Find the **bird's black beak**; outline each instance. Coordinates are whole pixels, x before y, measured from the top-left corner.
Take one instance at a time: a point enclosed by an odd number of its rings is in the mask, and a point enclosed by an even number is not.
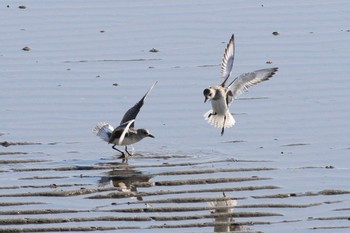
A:
[[[148,137],[155,138],[152,134],[149,134]]]
[[[204,102],[205,104],[208,99],[208,96],[210,92],[210,91],[208,88],[204,90],[203,93],[203,94],[205,98]]]

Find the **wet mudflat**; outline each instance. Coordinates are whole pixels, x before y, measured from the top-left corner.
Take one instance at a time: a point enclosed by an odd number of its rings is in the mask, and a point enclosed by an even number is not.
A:
[[[115,158],[105,159],[90,165],[75,165],[83,162],[75,160],[67,162],[37,161],[28,160],[20,153],[7,155],[2,161],[22,161],[13,166],[8,162],[2,171],[2,184],[0,188],[1,207],[0,216],[1,232],[31,232],[84,231],[119,230],[123,232],[142,230],[142,232],[164,231],[178,229],[184,232],[210,232],[229,229],[239,232],[266,232],[292,228],[297,224],[302,230],[341,229],[345,230],[349,228],[348,221],[347,206],[350,189],[344,188],[335,188],[317,183],[320,177],[310,178],[311,174],[326,174],[330,176],[340,172],[335,168],[320,167],[296,168],[279,168],[277,161],[242,160],[231,158],[202,161],[190,156],[156,155],[136,155],[126,163],[120,163]],[[278,178],[288,173],[301,184],[303,179],[314,180],[315,184],[307,188],[301,188],[291,180],[289,185],[285,183],[286,178]],[[24,155],[31,158],[42,155],[33,153]],[[332,177],[335,181],[341,177]],[[297,177],[302,173],[304,178]]]
[[[350,104],[349,24],[348,1],[289,2],[273,1],[262,3],[222,1],[218,2],[204,1],[195,3],[183,1],[169,3],[159,2],[102,1],[98,2],[75,1],[71,2],[51,1],[48,5],[33,0],[22,3],[10,1],[0,5],[0,59],[1,63],[0,108],[0,232],[81,232],[85,231],[132,232],[350,232],[350,159],[349,126]],[[279,67],[277,74],[269,81],[252,88],[232,104],[231,108],[237,124],[220,137],[220,131],[204,122],[202,115],[211,107],[203,102],[202,90],[208,86],[219,83],[220,61],[227,41],[233,32],[236,37],[236,53],[233,75],[268,67]],[[116,126],[126,110],[134,104],[156,80],[157,85],[147,100],[136,121],[136,127],[146,127],[157,138],[144,140],[129,149],[136,154],[123,164],[116,151],[93,135],[91,131],[97,122],[104,121]]]

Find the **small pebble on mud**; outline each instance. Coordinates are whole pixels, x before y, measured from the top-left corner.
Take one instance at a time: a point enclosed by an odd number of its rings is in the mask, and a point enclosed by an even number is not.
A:
[[[32,49],[30,47],[26,46],[25,47],[21,49],[24,51],[30,51]]]
[[[159,50],[155,48],[153,48],[148,51],[150,52],[155,52],[153,53],[159,52]]]

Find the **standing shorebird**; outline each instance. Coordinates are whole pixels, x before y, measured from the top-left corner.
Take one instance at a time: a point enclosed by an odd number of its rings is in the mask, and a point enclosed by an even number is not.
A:
[[[127,158],[128,155],[131,155],[127,149],[127,146],[138,142],[144,138],[147,137],[155,138],[147,129],[134,129],[134,123],[136,118],[141,108],[144,104],[145,99],[157,83],[156,81],[149,89],[143,97],[131,108],[125,113],[118,127],[114,129],[109,123],[99,122],[93,130],[94,134],[110,144],[113,144],[112,148],[120,152],[121,154],[120,158]],[[121,146],[125,146],[125,152],[127,153],[127,157],[124,152],[120,150],[115,147],[116,145]]]
[[[223,129],[231,127],[236,123],[232,115],[229,110],[229,107],[232,102],[236,98],[250,87],[256,84],[269,79],[271,77],[277,72],[278,68],[270,68],[258,70],[240,75],[233,80],[230,84],[226,86],[226,83],[231,74],[234,60],[235,45],[234,40],[234,33],[232,35],[226,49],[225,50],[221,65],[221,76],[224,80],[221,84],[217,86],[213,86],[206,88],[203,92],[205,98],[204,102],[211,100],[212,109],[205,113],[204,117],[210,124],[222,129],[221,131],[221,135],[225,134]]]

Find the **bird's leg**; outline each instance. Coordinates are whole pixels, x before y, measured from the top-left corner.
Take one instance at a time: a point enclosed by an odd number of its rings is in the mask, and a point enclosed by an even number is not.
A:
[[[221,136],[223,136],[224,132],[224,127],[222,127]]]
[[[124,152],[120,150],[115,147],[117,145],[113,145],[112,148],[120,152],[121,154],[122,155],[118,158],[122,158],[125,157],[125,153]]]
[[[126,156],[124,152],[123,155],[118,158],[122,158],[122,160],[123,158],[122,163],[127,163],[128,161],[128,157],[133,155],[127,150],[127,146],[125,146],[125,151],[127,154]]]
[[[213,115],[217,115],[217,113],[215,112],[211,113],[208,115],[208,119],[209,118]]]
[[[133,156],[132,155],[127,149],[127,146],[125,146],[125,150],[129,156]]]
[[[224,120],[221,133],[221,137],[222,135],[223,137],[224,131],[226,120],[226,116],[224,116]]]
[[[122,163],[123,163],[127,164],[128,162],[128,156],[122,158]]]

